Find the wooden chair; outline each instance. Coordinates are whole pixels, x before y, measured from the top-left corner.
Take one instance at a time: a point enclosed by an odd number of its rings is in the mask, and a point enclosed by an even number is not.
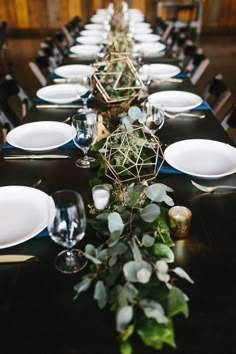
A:
[[[39,51],[39,55],[34,59],[36,60],[32,61],[29,62],[29,66],[34,75],[40,84],[42,86],[46,86],[47,82],[47,78],[49,74],[53,73],[55,68],[48,56],[43,53],[40,53]]]
[[[6,77],[0,80],[0,103],[1,119],[1,123],[5,126],[7,126],[7,131],[18,125],[22,121],[26,114],[29,108],[31,107],[32,103],[28,96],[25,92],[21,85],[11,76],[7,75]]]
[[[228,110],[223,118],[222,122],[221,123],[222,127],[226,130],[228,134],[236,145],[236,103],[234,103]]]
[[[185,67],[185,70],[190,78],[191,82],[195,85],[199,80],[202,76],[206,69],[209,65],[210,64],[210,60],[207,58],[206,57],[201,48],[198,48],[196,51],[194,56],[190,59],[188,63]]]
[[[216,74],[208,83],[205,88],[203,92],[202,96],[209,104],[216,114],[219,114],[220,111],[229,99],[231,95],[232,94],[230,90],[228,90],[221,74]]]

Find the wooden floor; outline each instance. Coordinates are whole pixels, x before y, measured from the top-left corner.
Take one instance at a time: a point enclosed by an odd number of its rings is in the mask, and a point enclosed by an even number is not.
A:
[[[218,73],[222,74],[227,85],[228,89],[232,91],[232,95],[229,104],[236,102],[236,35],[230,35],[224,36],[211,34],[209,35],[200,36],[196,41],[197,45],[203,49],[205,54],[210,60],[210,64],[205,74],[197,86],[199,93],[204,85],[214,73]],[[11,64],[11,68],[17,80],[23,87],[30,98],[34,98],[37,90],[41,87],[35,78],[28,65],[29,61],[34,59],[38,50],[39,50],[40,43],[43,38],[13,38],[15,39],[8,38],[6,53],[8,57],[8,60]]]

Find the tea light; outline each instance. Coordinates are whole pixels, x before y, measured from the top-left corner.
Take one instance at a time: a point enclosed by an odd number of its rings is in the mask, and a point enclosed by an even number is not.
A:
[[[168,212],[169,221],[171,234],[175,237],[180,239],[184,238],[188,236],[190,226],[192,217],[192,213],[191,210],[183,206],[175,206],[171,208],[170,208]]]
[[[110,191],[108,186],[104,185],[97,185],[92,188],[92,195],[95,208],[100,211],[104,209],[105,209],[109,202],[110,196]]]

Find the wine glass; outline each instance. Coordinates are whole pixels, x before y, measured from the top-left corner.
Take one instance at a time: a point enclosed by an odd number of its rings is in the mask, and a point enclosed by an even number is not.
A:
[[[160,130],[163,125],[165,121],[165,115],[164,108],[160,105],[155,105],[151,104],[148,100],[144,104],[143,109],[143,113],[142,122],[144,130],[145,131],[152,136],[154,136],[157,131]],[[147,145],[148,146],[149,142]]]
[[[80,91],[79,93],[78,91],[78,96],[81,98],[84,108],[88,108],[87,103],[88,105],[88,101],[91,95],[92,89],[92,81],[90,77],[88,76],[81,76],[77,78],[77,84],[81,85],[86,91],[82,96]]]
[[[61,190],[56,192],[49,197],[49,220],[48,229],[49,235],[54,242],[66,248],[55,257],[55,267],[62,273],[72,274],[77,272],[84,268],[87,262],[83,252],[81,250],[73,248],[85,235],[86,227],[87,224],[84,203],[80,194],[72,190]]]
[[[150,66],[145,64],[146,65],[142,65],[139,70],[139,75],[144,85],[143,89],[142,90],[142,97],[144,98],[148,96],[148,90],[151,79],[150,78]]]
[[[75,130],[75,134],[73,138],[75,145],[83,151],[84,156],[76,160],[75,165],[82,168],[87,168],[91,167],[91,162],[93,162],[96,160],[92,157],[88,157],[88,152],[91,146],[96,140],[96,121],[97,115],[95,111],[91,109],[87,108],[86,109],[82,109],[78,111],[79,112],[72,117],[72,125]]]

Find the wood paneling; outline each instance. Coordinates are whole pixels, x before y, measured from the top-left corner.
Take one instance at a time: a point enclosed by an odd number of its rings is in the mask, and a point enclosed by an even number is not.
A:
[[[106,8],[110,2],[110,0],[92,0],[88,1],[82,0],[0,0],[0,20],[4,20],[7,21],[10,29],[14,29],[43,30],[59,28],[68,22],[73,17],[77,15],[81,17],[84,23],[88,20],[89,16],[98,8]],[[203,3],[203,26],[214,27],[219,30],[221,28],[236,29],[236,0],[205,0]],[[127,0],[129,7],[139,8],[146,16],[149,21],[154,25],[157,11],[156,9],[158,0]]]

